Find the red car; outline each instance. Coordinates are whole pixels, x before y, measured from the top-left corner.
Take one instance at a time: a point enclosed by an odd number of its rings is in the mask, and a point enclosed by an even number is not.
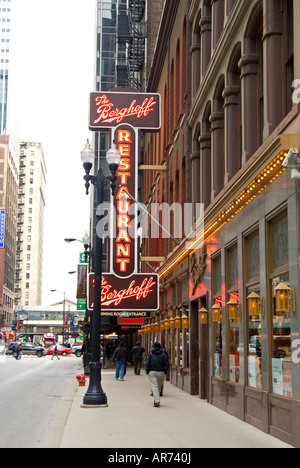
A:
[[[64,356],[71,355],[71,352],[72,354],[71,348],[67,348],[62,345],[57,345],[57,354],[60,355]],[[55,346],[51,346],[47,351],[47,355],[53,355]]]

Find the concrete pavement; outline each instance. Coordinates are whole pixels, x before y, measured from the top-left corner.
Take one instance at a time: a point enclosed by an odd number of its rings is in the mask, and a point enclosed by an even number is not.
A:
[[[108,398],[108,408],[81,408],[83,397],[87,389],[88,383],[86,387],[79,387],[74,375],[74,384],[69,390],[62,401],[59,411],[51,423],[47,434],[39,447],[82,448],[127,448],[172,449],[197,448],[290,448],[292,447],[272,437],[212,406],[196,397],[186,393],[166,382],[160,408],[153,408],[153,399],[150,395],[150,389],[147,377],[143,371],[141,376],[134,376],[133,368],[129,367],[124,382],[116,381],[113,369],[104,370],[102,374],[102,386]]]

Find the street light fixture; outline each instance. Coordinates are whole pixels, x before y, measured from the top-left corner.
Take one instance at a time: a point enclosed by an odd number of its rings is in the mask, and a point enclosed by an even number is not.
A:
[[[66,238],[63,240],[67,243],[78,242],[82,243],[85,249],[85,252],[84,252],[87,263],[88,263],[88,259],[90,254],[91,254],[90,249],[90,238],[87,232],[85,232],[85,234],[82,240],[81,240],[74,238]]]
[[[91,361],[89,365],[90,369],[90,378],[89,387],[83,399],[83,406],[94,406],[107,407],[107,398],[101,386],[101,355],[100,348],[101,342],[100,338],[101,332],[101,293],[102,271],[102,239],[97,234],[95,249],[95,273],[94,296],[94,308],[92,318],[92,323],[91,342],[92,352]],[[113,197],[114,197],[117,177],[116,176],[121,156],[114,142],[111,148],[107,153],[107,161],[111,172],[111,176],[106,177],[101,168],[95,176],[90,175],[94,160],[94,154],[88,139],[85,147],[80,154],[85,172],[84,181],[85,179],[86,194],[89,194],[90,183],[95,186],[97,193],[97,204],[100,205],[104,202],[104,187],[110,183]],[[98,210],[96,210],[96,222],[100,221],[100,216],[97,214]]]

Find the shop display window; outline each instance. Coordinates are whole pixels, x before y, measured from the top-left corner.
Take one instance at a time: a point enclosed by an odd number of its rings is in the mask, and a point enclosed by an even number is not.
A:
[[[218,316],[213,319],[213,325],[214,347],[214,376],[218,378],[223,378],[223,325],[224,327],[223,321],[223,317],[222,302],[221,297],[215,297],[215,305],[221,308],[217,311]]]
[[[260,296],[260,287],[259,283],[260,277],[260,265],[259,232],[256,231],[248,236],[245,240],[244,246],[245,270],[246,292],[246,309],[247,339],[247,386],[257,389],[262,389],[262,318],[264,303]]]
[[[237,305],[232,313],[230,310],[231,305],[228,305],[229,333],[230,338],[229,355],[229,380],[232,382],[239,383],[240,379],[240,351],[239,344],[240,340],[239,331],[239,299],[238,292],[233,292],[235,293],[230,293],[230,301],[236,301]]]
[[[239,305],[238,282],[238,254],[237,247],[236,245],[227,250],[227,295],[228,299],[227,306],[227,316],[229,327],[229,354],[228,358],[229,366],[229,380],[235,383],[239,383],[240,379],[240,340],[239,331],[240,323]]]
[[[254,286],[247,288],[247,302],[248,324],[248,386],[257,389],[262,389],[262,317],[262,310],[259,286]],[[253,296],[253,299],[250,297]]]
[[[289,283],[289,275],[285,274],[272,280],[272,295],[273,299],[272,303],[273,307],[273,324],[272,357],[272,375],[273,393],[286,397],[292,398],[292,369],[291,332],[290,311],[286,311],[278,310],[276,299],[276,289],[280,283],[284,282],[288,287]]]
[[[292,375],[291,342],[291,322],[290,320],[292,307],[291,300],[291,290],[289,289],[288,254],[288,225],[287,214],[283,213],[269,223],[269,238],[271,251],[269,251],[269,276],[271,293],[273,338],[272,339],[272,390],[274,394],[290,398],[292,398]]]
[[[223,321],[224,316],[222,307],[221,286],[221,254],[213,260],[213,294],[212,323],[213,351],[213,360],[214,376],[218,378],[223,378]],[[216,305],[217,309],[213,310]]]

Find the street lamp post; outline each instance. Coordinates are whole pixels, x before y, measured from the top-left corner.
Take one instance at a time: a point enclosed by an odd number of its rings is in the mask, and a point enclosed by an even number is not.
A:
[[[66,300],[66,293],[63,291],[55,289],[51,290],[52,293],[57,292],[62,292],[64,296],[63,305],[63,323],[62,330],[63,342],[62,344],[64,345],[65,338],[64,340],[65,334],[65,312]]]
[[[90,376],[89,364],[91,360],[91,347],[90,332],[91,328],[90,317],[90,313],[86,305],[85,315],[84,336],[84,349],[83,358],[84,376]],[[94,259],[93,251],[91,250],[90,239],[87,231],[84,236],[81,240],[74,238],[68,238],[64,239],[66,243],[79,242],[83,244],[85,250],[84,255],[85,253],[85,259],[86,263],[89,263],[89,268],[94,267],[94,263],[93,257]]]
[[[107,397],[102,388],[101,383],[101,354],[100,350],[101,342],[101,293],[102,271],[102,247],[103,243],[102,239],[96,234],[95,257],[95,273],[94,296],[94,308],[92,318],[91,343],[92,351],[91,361],[89,365],[90,369],[90,378],[89,387],[83,399],[83,406],[107,406]],[[96,188],[97,194],[97,202],[98,206],[102,204],[104,200],[104,187],[110,183],[113,197],[114,195],[117,178],[116,175],[121,157],[121,155],[114,143],[111,148],[107,153],[107,160],[112,176],[106,177],[101,168],[96,176],[91,176],[90,173],[94,160],[94,153],[88,140],[81,154],[84,169],[86,173],[84,177],[86,190],[86,194],[89,194],[90,183]],[[96,222],[100,221],[99,215],[97,215]]]

